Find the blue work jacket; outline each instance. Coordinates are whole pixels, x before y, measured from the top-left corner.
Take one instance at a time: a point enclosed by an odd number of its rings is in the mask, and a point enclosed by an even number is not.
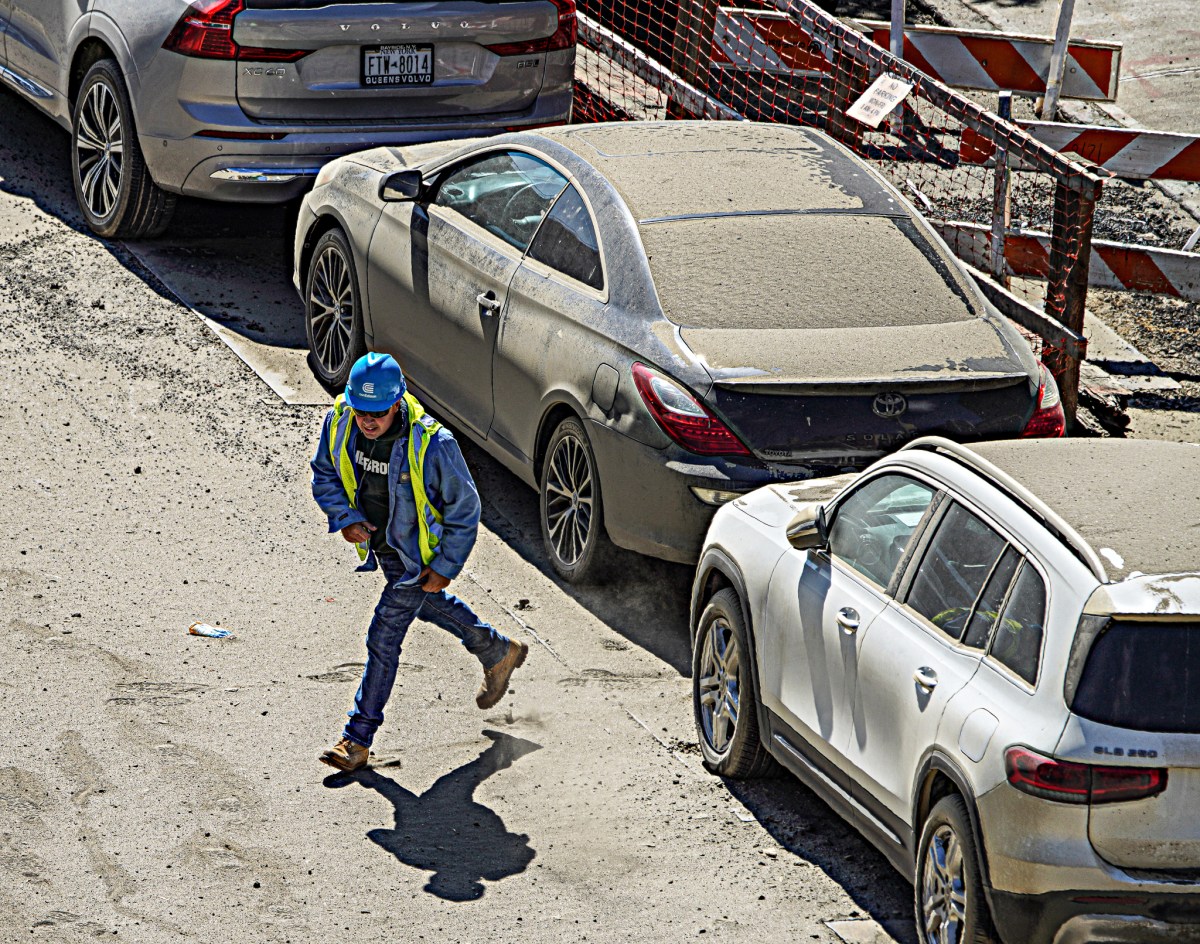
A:
[[[424,484],[431,504],[441,512],[444,522],[433,530],[439,539],[430,568],[448,579],[455,579],[463,568],[477,538],[481,509],[478,493],[457,442],[450,431],[441,426],[429,443],[423,463]],[[422,570],[416,505],[410,480],[406,432],[394,442],[389,461],[388,486],[389,518],[386,535],[388,545],[397,551],[405,566],[405,574],[400,583],[407,585],[416,583]],[[330,457],[328,445],[333,414],[331,409],[325,416],[320,439],[311,462],[313,496],[327,517],[330,533],[367,520],[360,509],[351,507],[346,491]],[[352,457],[360,432],[352,419],[347,448]],[[358,570],[375,570],[379,566],[372,551]]]

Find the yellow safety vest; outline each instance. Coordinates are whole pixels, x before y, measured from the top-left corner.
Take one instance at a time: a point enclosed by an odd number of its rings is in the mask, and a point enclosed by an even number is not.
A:
[[[423,462],[430,440],[441,427],[440,423],[425,412],[424,408],[412,394],[407,393],[402,397],[407,408],[409,424],[407,449],[411,482],[416,507],[419,530],[419,544],[423,565],[430,565],[440,538],[432,532],[431,521],[439,526],[443,520],[442,513],[430,503],[423,481]],[[351,508],[356,508],[357,480],[353,461],[347,448],[354,414],[340,394],[334,404],[328,446],[332,463],[337,469]],[[369,541],[355,544],[361,561],[365,560],[369,551]],[[419,435],[421,440],[419,448],[416,443]]]

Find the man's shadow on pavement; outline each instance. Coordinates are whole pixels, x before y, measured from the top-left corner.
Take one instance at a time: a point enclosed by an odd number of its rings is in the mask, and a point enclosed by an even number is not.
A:
[[[347,774],[335,774],[323,780],[326,787],[342,787],[354,783],[378,792],[394,805],[395,828],[370,830],[366,836],[404,864],[433,873],[423,890],[449,901],[473,901],[484,896],[483,880],[497,881],[525,870],[536,854],[529,844],[527,835],[510,833],[497,813],[473,800],[474,791],[484,780],[542,746],[537,743],[486,729],[483,734],[494,742],[473,761],[439,778],[429,789],[419,796],[369,767]]]

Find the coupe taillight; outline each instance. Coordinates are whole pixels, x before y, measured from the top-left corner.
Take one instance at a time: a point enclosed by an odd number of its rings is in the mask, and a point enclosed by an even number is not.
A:
[[[1167,783],[1167,769],[1157,768],[1101,766],[1058,760],[1022,747],[1010,747],[1004,756],[1008,782],[1021,791],[1048,800],[1075,804],[1120,802],[1148,798],[1165,791]]]
[[[484,47],[500,56],[507,56],[540,53],[571,48],[577,44],[577,16],[575,0],[550,0],[557,9],[557,27],[555,32],[549,36],[522,42],[489,45]]]
[[[639,362],[631,366],[635,385],[651,414],[669,437],[689,451],[706,456],[732,455],[748,457],[752,454],[723,422],[680,385]]]
[[[1041,376],[1037,405],[1033,415],[1022,432],[1021,438],[1047,438],[1060,437],[1064,434],[1066,423],[1059,390],[1053,376],[1044,364],[1040,364]]]
[[[293,62],[308,54],[309,50],[290,50],[239,46],[232,38],[233,20],[244,8],[244,0],[193,0],[188,11],[184,13],[163,44],[163,48],[189,57],[206,59]]]

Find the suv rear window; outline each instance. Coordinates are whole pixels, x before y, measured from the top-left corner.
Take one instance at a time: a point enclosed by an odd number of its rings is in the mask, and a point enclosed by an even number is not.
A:
[[[1046,609],[1046,590],[1042,578],[1032,566],[1026,563],[1016,581],[1003,614],[995,624],[989,654],[1031,685],[1036,682],[1042,642]]]
[[[923,616],[944,633],[956,640],[961,637],[982,590],[1007,544],[1004,538],[975,515],[956,503],[952,506],[938,525],[936,533],[920,564],[908,594],[907,605]]]
[[[1113,620],[1093,643],[1079,681],[1071,708],[1077,715],[1099,723],[1141,731],[1169,733],[1200,733],[1200,623],[1156,623]]]

